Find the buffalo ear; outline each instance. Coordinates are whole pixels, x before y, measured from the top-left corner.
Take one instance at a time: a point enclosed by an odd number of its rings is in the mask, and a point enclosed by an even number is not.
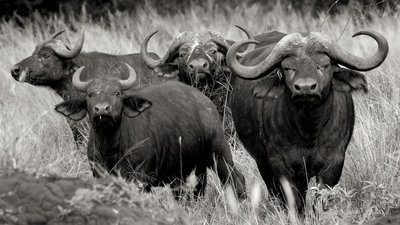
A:
[[[363,90],[366,94],[368,91],[368,85],[366,79],[366,77],[362,74],[358,72],[351,70],[343,68],[341,68],[338,66],[334,66],[333,69],[334,69],[333,74],[333,88],[338,91],[343,92],[350,92],[356,90]]]
[[[155,68],[154,70],[158,76],[163,76],[167,78],[173,78],[177,76],[179,72],[179,68],[178,68],[177,64],[170,63],[166,63],[160,66]]]
[[[178,49],[176,49],[172,51],[174,52],[169,53],[169,57],[167,61],[154,69],[155,73],[159,76],[163,76],[167,78],[174,78],[178,75],[179,71],[178,64],[179,56]]]
[[[75,71],[79,69],[79,66],[75,63],[70,60],[66,60],[65,62],[64,60],[63,71],[64,75],[67,77],[72,77],[72,76],[75,72]]]
[[[81,98],[76,98],[78,99],[71,99],[60,103],[55,106],[55,110],[59,113],[63,114],[65,116],[73,120],[78,121],[84,118],[87,112],[87,105],[85,99]]]
[[[285,85],[284,80],[281,76],[279,70],[276,70],[276,71],[257,81],[258,82],[253,91],[253,96],[259,98],[268,98],[272,99],[274,98],[278,98],[283,95],[283,94],[285,90]]]
[[[230,70],[226,63],[226,51],[225,54],[218,51],[216,55],[216,61],[217,65],[221,67],[222,70],[226,72],[230,72]]]
[[[150,108],[152,104],[151,102],[143,98],[136,96],[130,95],[132,96],[126,96],[123,101],[124,109],[124,114],[127,116],[132,118],[137,116],[148,108]]]

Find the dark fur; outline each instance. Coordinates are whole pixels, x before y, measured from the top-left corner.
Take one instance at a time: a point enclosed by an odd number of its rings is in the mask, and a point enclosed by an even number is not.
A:
[[[115,55],[97,52],[91,52],[87,53],[82,53],[70,60],[68,60],[57,57],[49,67],[52,67],[50,71],[47,71],[48,68],[43,68],[45,75],[36,76],[32,74],[31,77],[28,72],[27,82],[36,85],[49,87],[55,91],[65,100],[80,94],[72,85],[72,76],[77,69],[82,66],[86,66],[81,76],[83,81],[96,78],[103,76],[115,76],[124,79],[126,78],[119,75],[124,73],[110,73],[112,67],[119,67],[126,68],[120,63],[124,62],[129,64],[134,69],[138,76],[138,80],[137,85],[156,83],[159,83],[168,80],[168,79],[155,75],[152,69],[145,64],[139,53],[124,55]],[[28,71],[39,71],[37,59],[38,50],[35,50],[33,55],[16,64],[23,69],[28,68]],[[158,58],[158,55],[152,53],[152,57]]]
[[[88,146],[88,157],[90,161],[94,161],[97,166],[102,166],[109,172],[119,171],[126,179],[138,178],[152,186],[158,186],[169,182],[174,187],[184,181],[194,168],[200,180],[196,187],[195,196],[203,194],[206,183],[206,169],[214,166],[213,156],[215,156],[218,175],[223,183],[233,183],[239,196],[243,195],[245,190],[244,176],[234,167],[229,146],[225,139],[218,113],[215,107],[209,99],[196,89],[181,83],[172,81],[161,84],[152,85],[125,92],[124,107],[138,108],[145,101],[151,102],[150,106],[135,117],[131,118],[122,113],[120,124],[115,130],[91,129]],[[80,100],[71,100],[57,105],[56,110],[66,115],[64,107],[84,106]],[[66,111],[78,112],[81,108],[72,108]],[[94,168],[94,176],[100,176]]]
[[[82,95],[82,93],[77,91],[72,85],[72,77],[75,71],[82,66],[86,66],[81,76],[83,80],[87,80],[103,76],[116,76],[124,79],[126,77],[120,77],[120,74],[125,74],[119,71],[126,70],[125,66],[120,67],[122,62],[129,63],[138,75],[137,85],[156,83],[160,83],[169,79],[155,75],[153,71],[144,62],[139,53],[124,55],[114,55],[96,52],[82,53],[75,57],[69,60],[58,57],[50,48],[38,46],[31,56],[24,59],[15,65],[22,70],[27,70],[27,77],[25,81],[33,85],[49,87],[55,91],[65,100]],[[81,123],[77,123],[69,120],[69,124],[74,135],[75,142],[79,143],[83,142],[85,125]],[[158,58],[157,54],[151,53],[153,58]],[[48,58],[43,58],[43,54],[49,54]],[[14,77],[17,81],[19,77],[13,74]],[[110,73],[110,71],[117,71],[117,73]],[[113,67],[113,70],[108,69]]]
[[[317,104],[303,103],[298,103],[291,98],[291,94],[284,77],[278,76],[277,70],[282,74],[280,66],[274,71],[264,78],[253,80],[236,79],[233,89],[231,110],[238,136],[257,164],[260,172],[266,184],[271,192],[282,197],[280,180],[282,176],[286,177],[295,189],[294,193],[298,210],[302,211],[309,179],[316,176],[319,184],[333,186],[337,184],[341,175],[347,147],[352,136],[355,116],[352,96],[350,92],[357,89],[366,90],[365,76],[354,71],[339,68],[333,61],[331,67],[336,68],[333,73],[333,78],[323,92],[323,100]],[[262,61],[271,51],[275,43],[256,50],[245,57],[241,63],[245,65],[255,65]]]
[[[236,76],[232,76],[230,71],[226,64],[225,58],[227,50],[224,46],[218,46],[218,55],[209,56],[215,59],[212,61],[207,57],[205,51],[199,45],[199,51],[192,55],[189,60],[179,58],[179,49],[172,53],[171,56],[165,64],[160,66],[159,71],[166,74],[170,74],[175,70],[179,70],[178,77],[179,81],[192,86],[203,92],[208,97],[209,97],[216,106],[221,116],[224,116],[225,110],[225,103],[232,91],[232,85]],[[205,59],[210,65],[210,72],[204,80],[198,80],[195,78],[197,73],[190,71],[187,64],[190,60],[199,59]],[[259,43],[255,48],[261,48],[282,38],[287,34],[275,31],[272,32],[261,34],[254,37]],[[233,40],[226,40],[229,46],[235,43]],[[242,51],[246,51],[247,46],[242,48]]]

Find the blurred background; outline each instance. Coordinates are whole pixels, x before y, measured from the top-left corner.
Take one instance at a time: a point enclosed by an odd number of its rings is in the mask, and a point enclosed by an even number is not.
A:
[[[82,6],[85,5],[88,13],[95,20],[106,17],[108,13],[114,13],[116,10],[123,11],[133,12],[140,9],[151,7],[161,14],[173,14],[181,12],[194,6],[210,7],[214,8],[229,5],[233,8],[245,4],[247,5],[258,4],[267,12],[273,9],[278,2],[283,5],[286,11],[304,14],[310,14],[314,16],[329,10],[331,14],[338,14],[342,9],[349,8],[357,8],[357,12],[362,14],[368,16],[370,11],[377,11],[383,14],[383,12],[395,12],[399,10],[399,0],[303,0],[215,0],[211,1],[197,0],[188,0],[184,1],[178,0],[93,0],[89,1],[73,0],[18,0],[12,1],[4,0],[0,0],[0,14],[3,18],[10,19],[17,15],[25,17],[31,16],[33,12],[37,11],[44,15],[56,12],[71,12],[80,13]]]

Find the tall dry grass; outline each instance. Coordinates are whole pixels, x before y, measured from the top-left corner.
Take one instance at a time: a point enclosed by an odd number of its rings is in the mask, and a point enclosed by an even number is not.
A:
[[[368,37],[358,37],[353,40],[350,36],[358,30],[367,29],[374,30],[381,33],[389,40],[390,50],[387,60],[378,68],[367,73],[370,91],[367,95],[355,93],[356,124],[353,137],[348,149],[343,174],[339,184],[332,190],[319,193],[321,197],[316,199],[314,194],[309,194],[305,217],[297,220],[298,224],[360,224],[388,214],[392,208],[400,207],[400,181],[399,118],[400,114],[399,95],[400,45],[399,14],[392,15],[374,16],[372,21],[367,22],[358,17],[354,23],[354,12],[350,9],[333,18],[324,14],[317,18],[302,17],[294,13],[287,13],[279,4],[271,11],[265,11],[261,5],[244,5],[234,8],[227,6],[223,8],[214,8],[211,0],[208,8],[193,7],[183,13],[161,16],[149,7],[133,13],[116,13],[109,16],[109,23],[93,23],[83,8],[82,15],[78,18],[63,14],[54,15],[47,19],[35,14],[33,19],[18,18],[24,27],[18,27],[15,20],[0,22],[0,172],[14,169],[83,177],[90,175],[84,147],[76,147],[73,141],[72,134],[64,118],[53,111],[54,105],[62,100],[54,92],[45,88],[19,83],[13,80],[9,71],[12,65],[31,54],[37,44],[55,30],[67,28],[68,32],[62,37],[72,42],[76,40],[75,30],[84,28],[86,36],[83,51],[98,51],[116,54],[124,54],[138,52],[140,43],[146,35],[155,30],[160,30],[159,34],[149,43],[149,48],[160,55],[164,54],[172,38],[184,30],[197,31],[213,30],[232,40],[244,39],[245,35],[232,26],[236,24],[247,28],[255,34],[275,30],[289,33],[299,31],[321,31],[328,34],[351,52],[359,56],[370,55],[376,50],[376,44]],[[236,202],[230,191],[222,188],[215,174],[211,173],[206,196],[202,201],[185,203],[184,207],[189,220],[196,224],[287,224],[289,219],[285,208],[269,195],[253,161],[233,134],[229,139],[236,163],[247,179],[249,199],[243,202]],[[173,200],[167,188],[156,190],[160,205],[174,208],[178,203]],[[329,210],[323,212],[322,205],[329,205]],[[310,187],[316,184],[311,182]]]

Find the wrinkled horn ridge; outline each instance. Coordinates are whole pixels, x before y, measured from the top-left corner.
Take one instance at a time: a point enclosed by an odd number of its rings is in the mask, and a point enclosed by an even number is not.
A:
[[[131,88],[134,84],[137,78],[137,75],[133,68],[128,64],[127,63],[123,63],[127,66],[129,72],[129,76],[128,79],[124,80],[119,80],[119,82],[121,85],[121,90],[126,90]]]
[[[327,53],[331,57],[335,59],[340,64],[350,69],[361,71],[366,71],[371,70],[377,67],[383,63],[386,58],[388,54],[389,48],[388,43],[385,37],[377,32],[371,31],[359,31],[352,36],[355,37],[361,35],[365,35],[369,36],[375,40],[378,45],[378,49],[376,53],[372,56],[368,57],[359,57],[352,54],[348,52],[337,44],[336,43],[332,44]]]
[[[82,72],[85,67],[83,66],[76,71],[75,72],[72,79],[72,83],[75,88],[80,91],[84,92],[86,91],[86,87],[89,85],[90,81],[83,82],[80,80],[80,76]]]
[[[322,49],[315,49],[324,52],[340,64],[350,69],[361,71],[367,71],[377,67],[384,61],[388,53],[388,44],[386,39],[379,33],[371,31],[360,31],[353,35],[354,37],[361,35],[366,35],[375,39],[378,44],[378,50],[373,56],[367,57],[359,57],[351,54],[337,44],[327,38],[319,32],[311,33],[312,38],[315,40],[314,43],[318,43],[317,47]],[[278,64],[283,59],[289,55],[294,54],[293,48],[302,47],[307,44],[306,39],[299,33],[294,33],[284,37],[277,43],[268,57],[259,64],[254,66],[242,66],[237,60],[235,56],[236,52],[244,45],[254,43],[253,41],[244,41],[234,44],[229,50],[227,56],[227,64],[239,77],[250,79],[254,79],[258,77],[262,74],[266,74]]]
[[[254,43],[258,43],[253,40],[243,41],[234,45],[229,49],[228,54],[231,53],[228,57],[227,63],[234,72],[239,76],[243,78],[252,79],[256,79],[262,74],[267,74],[283,59],[289,55],[292,55],[295,47],[303,45],[304,41],[300,33],[294,33],[285,36],[276,44],[272,51],[267,58],[257,65],[251,66],[244,66],[239,63],[236,58],[233,54],[241,47],[246,44]],[[235,46],[235,48],[232,47]]]
[[[244,66],[239,63],[236,56],[237,51],[243,46],[249,44],[256,44],[260,43],[254,40],[243,40],[245,41],[238,42],[231,46],[227,53],[227,64],[232,71],[237,75],[243,78],[250,79],[254,79],[258,77],[264,70],[264,66],[261,64],[267,64],[267,69],[273,67],[277,62],[280,57],[275,57],[270,55],[261,63],[257,65],[253,66]],[[274,53],[273,51],[271,54]]]

